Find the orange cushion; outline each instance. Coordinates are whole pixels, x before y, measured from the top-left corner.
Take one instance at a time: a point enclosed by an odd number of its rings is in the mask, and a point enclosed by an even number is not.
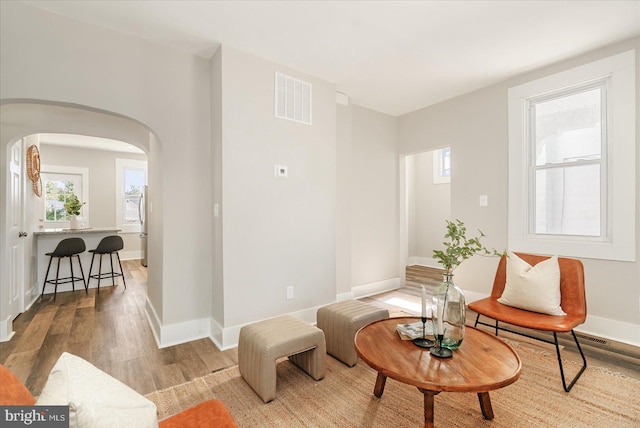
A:
[[[237,426],[230,414],[224,405],[220,400],[208,400],[174,415],[159,421],[159,428],[186,428],[203,427],[230,428],[236,428]]]
[[[9,369],[2,365],[0,365],[0,405],[18,405],[27,406],[34,405],[36,401],[35,397],[31,394],[25,386]]]

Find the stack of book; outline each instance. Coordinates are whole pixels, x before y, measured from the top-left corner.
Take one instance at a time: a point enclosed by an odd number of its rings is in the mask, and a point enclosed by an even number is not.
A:
[[[433,327],[432,323],[429,318],[424,326],[424,332],[423,329],[423,324],[420,320],[412,323],[398,324],[397,323],[396,330],[400,336],[404,340],[412,340],[417,338],[421,338],[425,336],[433,336]]]

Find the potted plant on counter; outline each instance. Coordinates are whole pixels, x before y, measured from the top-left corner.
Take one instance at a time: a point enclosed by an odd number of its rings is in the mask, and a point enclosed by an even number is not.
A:
[[[70,217],[70,229],[79,229],[79,224],[78,217],[81,212],[82,206],[86,204],[86,202],[81,203],[78,198],[73,192],[67,198],[67,200],[64,206],[67,213]]]

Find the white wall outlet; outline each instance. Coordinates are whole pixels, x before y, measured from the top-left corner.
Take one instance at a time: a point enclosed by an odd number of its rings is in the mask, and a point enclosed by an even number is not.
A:
[[[277,178],[287,178],[288,173],[288,169],[287,166],[279,165],[275,165],[274,168],[274,176]]]
[[[292,286],[288,286],[286,289],[286,296],[287,300],[293,299],[294,297],[294,287]]]
[[[487,207],[488,205],[488,195],[480,195],[479,199],[479,203],[480,207]]]
[[[213,213],[214,217],[219,217],[219,204],[217,203],[215,203],[213,207]]]

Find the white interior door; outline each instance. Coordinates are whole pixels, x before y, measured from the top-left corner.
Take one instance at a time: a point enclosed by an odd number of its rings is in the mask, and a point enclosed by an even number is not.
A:
[[[25,233],[24,228],[24,200],[23,177],[24,143],[22,139],[10,147],[9,162],[9,203],[7,207],[7,234],[9,282],[9,313],[12,319],[24,311],[24,240]]]

